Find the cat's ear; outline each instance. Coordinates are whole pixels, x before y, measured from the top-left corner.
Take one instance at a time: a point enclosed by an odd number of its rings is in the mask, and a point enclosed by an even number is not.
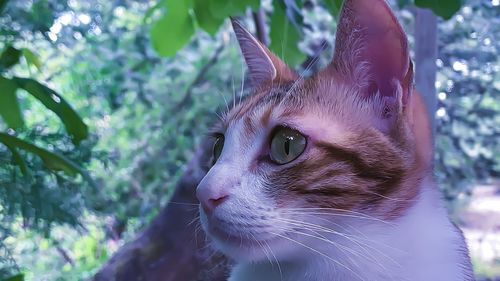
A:
[[[296,77],[296,73],[291,69],[281,60],[268,49],[265,45],[260,42],[234,18],[231,18],[231,22],[238,42],[248,68],[250,76],[254,86],[257,86],[262,84],[279,80],[282,81],[292,80]]]
[[[336,38],[334,58],[329,67],[337,73],[355,83],[360,83],[361,94],[368,98],[378,94],[383,98],[405,106],[413,88],[413,67],[409,57],[408,40],[401,26],[385,0],[345,0],[340,15]]]

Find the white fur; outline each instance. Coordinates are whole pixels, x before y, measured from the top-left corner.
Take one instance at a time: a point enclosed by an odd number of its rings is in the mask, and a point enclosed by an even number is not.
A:
[[[311,241],[303,243],[325,255],[321,255],[305,247],[299,248],[294,254],[276,262],[267,260],[246,263],[242,262],[236,265],[231,274],[229,281],[268,281],[282,280],[287,281],[312,280],[397,280],[420,281],[438,280],[442,281],[473,280],[468,258],[464,251],[465,243],[461,235],[448,218],[446,209],[442,205],[441,200],[435,186],[429,181],[424,181],[422,192],[412,208],[401,218],[393,222],[387,223],[349,219],[339,222],[345,226],[350,225],[351,232],[353,236],[361,237],[359,246],[336,235],[325,235],[327,239],[348,246],[353,253],[341,249],[324,241]],[[280,262],[281,274],[276,263]]]

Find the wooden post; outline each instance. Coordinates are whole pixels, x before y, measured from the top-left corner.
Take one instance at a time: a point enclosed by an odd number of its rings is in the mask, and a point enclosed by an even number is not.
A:
[[[416,88],[422,95],[425,101],[428,112],[432,131],[433,141],[434,143],[436,130],[435,113],[437,109],[436,88],[435,86],[437,69],[436,65],[437,55],[437,17],[430,9],[414,8],[415,22],[415,72]]]

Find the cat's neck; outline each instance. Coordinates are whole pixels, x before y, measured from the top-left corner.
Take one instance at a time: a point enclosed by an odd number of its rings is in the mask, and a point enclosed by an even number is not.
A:
[[[338,233],[322,234],[321,239],[314,239],[303,251],[290,260],[286,261],[270,257],[271,262],[265,261],[249,264],[238,264],[233,271],[230,281],[262,280],[281,280],[285,281],[304,280],[448,280],[473,280],[470,273],[463,268],[470,268],[465,246],[459,230],[448,219],[446,209],[442,205],[438,191],[430,179],[425,179],[421,184],[420,193],[412,207],[401,217],[390,222],[368,223],[364,221],[353,222],[350,226],[346,222]]]

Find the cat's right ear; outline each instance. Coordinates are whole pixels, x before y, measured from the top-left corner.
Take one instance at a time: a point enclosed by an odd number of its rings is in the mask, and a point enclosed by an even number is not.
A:
[[[240,22],[233,18],[230,19],[238,42],[248,68],[250,77],[254,86],[258,86],[267,83],[278,81],[286,81],[295,79],[297,76],[295,72],[291,69],[280,59],[274,54],[263,44],[252,35],[249,31],[244,28]]]

